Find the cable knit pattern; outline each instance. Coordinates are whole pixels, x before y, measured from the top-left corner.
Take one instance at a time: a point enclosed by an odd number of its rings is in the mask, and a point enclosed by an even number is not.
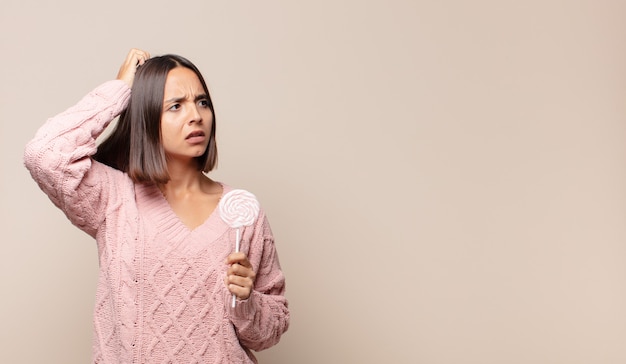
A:
[[[227,267],[225,258],[234,250],[235,230],[223,223],[217,208],[202,225],[191,230],[180,221],[155,185],[134,184],[126,174],[95,161],[91,157],[96,151],[96,138],[113,119],[126,107],[131,91],[123,81],[108,81],[88,94],[76,105],[46,122],[26,148],[24,156],[25,164],[40,187],[74,224],[97,240],[100,267],[94,312],[93,363],[257,363],[251,350],[259,351],[276,344],[289,325],[289,310],[284,294],[285,284],[267,217],[262,209],[254,224],[243,229],[241,250],[247,253],[257,275],[254,291],[247,300],[238,302],[235,308],[230,307],[230,294],[223,281]],[[229,186],[223,185],[223,194],[233,189]]]

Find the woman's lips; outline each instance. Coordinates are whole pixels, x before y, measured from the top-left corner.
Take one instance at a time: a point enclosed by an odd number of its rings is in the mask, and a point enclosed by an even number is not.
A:
[[[204,142],[206,139],[205,133],[202,131],[194,131],[187,135],[185,139],[188,143],[192,144],[196,144]]]

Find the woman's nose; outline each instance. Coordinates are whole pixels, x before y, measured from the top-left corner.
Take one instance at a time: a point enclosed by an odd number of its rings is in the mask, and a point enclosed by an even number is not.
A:
[[[188,116],[189,124],[202,122],[202,116],[199,110],[197,105],[194,105],[190,107],[190,111]]]

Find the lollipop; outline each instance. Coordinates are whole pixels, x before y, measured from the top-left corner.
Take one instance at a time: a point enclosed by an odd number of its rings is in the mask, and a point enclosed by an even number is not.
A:
[[[246,190],[236,189],[225,194],[222,198],[219,204],[219,212],[223,221],[231,227],[236,229],[236,235],[235,252],[239,252],[241,235],[240,228],[252,225],[257,218],[259,213],[259,203],[254,195]],[[233,293],[232,298],[232,307],[234,308],[236,304],[236,297]]]

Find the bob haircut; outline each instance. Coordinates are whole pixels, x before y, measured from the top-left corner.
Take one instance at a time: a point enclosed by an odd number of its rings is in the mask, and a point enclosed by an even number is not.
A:
[[[184,67],[193,71],[198,77],[208,99],[209,107],[212,113],[212,127],[207,148],[203,155],[195,158],[199,169],[205,173],[214,169],[217,165],[216,126],[214,107],[205,81],[197,67],[188,60],[178,55],[164,55],[148,59],[143,65],[138,67],[133,83],[129,104],[125,110],[121,113],[116,127],[106,139],[100,144],[96,153],[93,158],[98,161],[121,171],[126,172],[135,183],[167,183],[170,179],[167,167],[165,154],[161,141],[161,120],[165,83],[169,71],[178,67]]]

